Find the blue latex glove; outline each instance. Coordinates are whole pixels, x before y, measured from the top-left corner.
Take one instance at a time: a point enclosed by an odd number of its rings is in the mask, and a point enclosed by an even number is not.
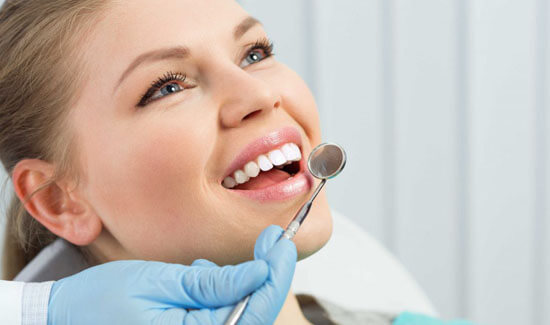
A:
[[[243,315],[242,320],[239,324],[273,324],[288,295],[293,277],[297,260],[297,251],[294,242],[284,238],[279,240],[284,230],[278,226],[271,226],[263,231],[256,243],[254,254],[256,260],[265,260],[269,266],[269,275],[265,284],[252,295],[248,307]],[[272,312],[276,309],[277,312]]]
[[[279,226],[269,226],[257,239],[255,249],[256,260],[233,266],[218,267],[214,263],[204,260],[197,260],[191,266],[187,266],[157,262],[133,261],[120,261],[108,263],[91,268],[70,277],[55,282],[52,287],[48,311],[48,325],[81,324],[133,324],[137,325],[154,324],[172,325],[207,324],[223,324],[238,301],[256,290],[252,296],[239,324],[270,324],[274,322],[286,298],[294,272],[297,254],[294,244],[286,239],[274,244],[283,231]]]
[[[461,320],[447,321],[449,322],[438,320],[428,316],[407,312],[403,312],[393,321],[393,325],[475,325],[467,321]]]
[[[253,293],[245,310],[237,325],[250,324],[264,325],[273,324],[288,295],[293,277],[297,259],[297,253],[295,245],[292,241],[285,239],[278,241],[283,232],[283,228],[273,225],[267,228],[261,233],[256,242],[254,254],[256,260],[265,260],[269,266],[269,275],[265,284]],[[208,261],[202,260],[201,265],[217,267],[214,263]]]

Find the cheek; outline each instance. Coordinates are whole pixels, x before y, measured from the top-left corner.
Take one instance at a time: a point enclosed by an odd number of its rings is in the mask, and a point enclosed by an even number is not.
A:
[[[155,122],[154,120],[132,129],[138,131],[131,134],[112,135],[112,140],[103,146],[95,146],[95,159],[89,162],[93,172],[90,176],[92,205],[108,229],[124,248],[135,256],[151,256],[157,259],[170,259],[171,251],[161,247],[167,243],[173,243],[175,247],[184,238],[192,237],[190,229],[201,229],[195,224],[198,220],[189,216],[200,215],[197,207],[206,194],[202,193],[204,176],[199,166],[204,166],[208,153],[209,144],[204,142],[209,136],[192,131],[193,127],[182,122],[182,117]]]

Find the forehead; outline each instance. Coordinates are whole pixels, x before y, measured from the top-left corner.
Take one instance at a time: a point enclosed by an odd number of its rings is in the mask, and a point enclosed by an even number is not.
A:
[[[185,46],[191,49],[195,46],[218,42],[228,43],[233,41],[233,30],[248,14],[233,0],[114,0],[92,31],[87,43],[83,44],[86,60],[93,66],[101,66],[102,73],[107,73],[104,68],[116,68],[121,69],[138,55],[150,50],[175,46]]]
[[[110,40],[119,52],[124,49],[135,52],[140,48],[153,48],[167,45],[167,42],[182,44],[181,42],[191,43],[198,39],[224,38],[230,36],[234,26],[247,16],[246,12],[233,0],[117,0],[107,12],[104,19],[97,26],[96,35],[105,40]]]

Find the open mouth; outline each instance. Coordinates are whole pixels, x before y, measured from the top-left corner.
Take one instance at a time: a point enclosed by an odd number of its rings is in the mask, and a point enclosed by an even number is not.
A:
[[[243,190],[256,190],[263,189],[287,180],[300,172],[301,168],[302,153],[300,147],[293,142],[289,142],[276,149],[260,155],[256,158],[248,162],[223,179],[222,186],[228,189]]]

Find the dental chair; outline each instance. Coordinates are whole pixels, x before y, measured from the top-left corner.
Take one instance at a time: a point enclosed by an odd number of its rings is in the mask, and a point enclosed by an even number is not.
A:
[[[313,255],[297,263],[296,270],[292,286],[294,293],[304,293],[313,295],[338,304],[349,310],[368,310],[392,313],[407,311],[415,312],[431,316],[437,316],[435,309],[425,294],[410,274],[398,260],[384,247],[375,239],[348,218],[332,209],[333,223],[333,233],[331,238],[323,248]]]
[[[398,313],[404,311],[411,311],[433,316],[438,316],[434,308],[426,296],[412,277],[399,261],[376,240],[346,217],[333,210],[333,235],[329,242],[317,253],[297,264],[294,280],[292,286],[294,293],[306,293],[330,301],[350,310],[367,310]],[[66,241],[59,239],[42,250],[16,277],[15,281],[38,282],[56,280],[79,272],[88,267],[86,262],[78,250]]]

